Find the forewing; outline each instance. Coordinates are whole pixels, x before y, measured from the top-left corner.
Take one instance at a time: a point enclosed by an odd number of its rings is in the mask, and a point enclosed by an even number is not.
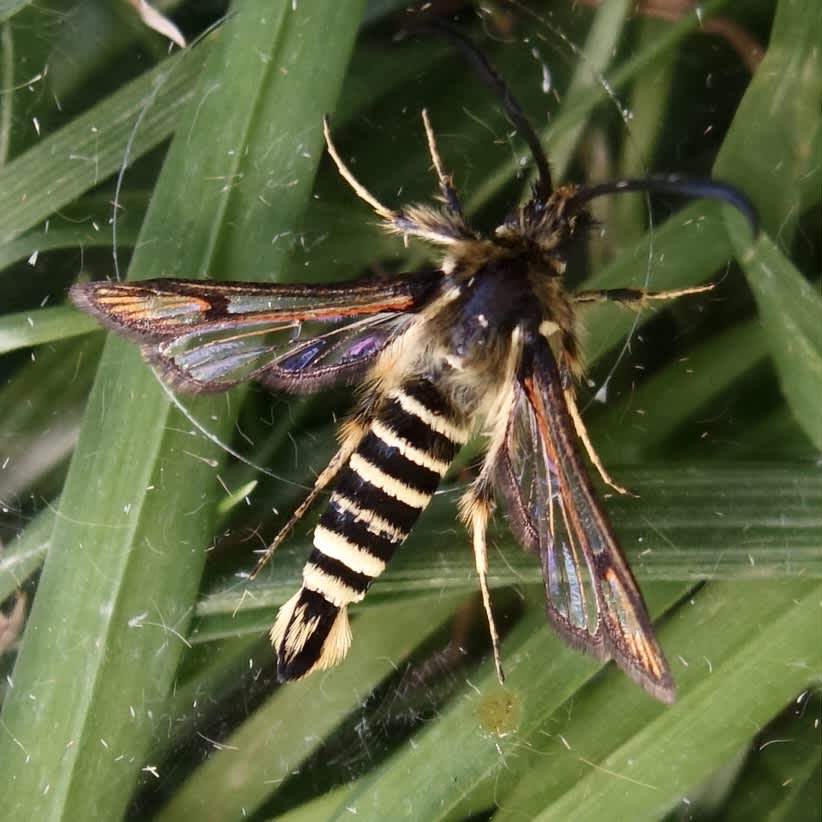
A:
[[[69,294],[76,305],[97,317],[103,323],[139,343],[146,358],[159,369],[166,380],[177,387],[195,391],[219,391],[253,378],[273,388],[295,392],[310,392],[338,383],[350,383],[360,378],[383,347],[412,321],[415,311],[429,299],[439,280],[440,272],[425,272],[382,281],[360,281],[337,286],[304,285],[268,286],[256,283],[221,283],[170,279],[120,283],[98,282],[74,286]]]
[[[499,461],[497,476],[515,534],[527,549],[539,551],[542,560],[549,620],[568,643],[603,660],[613,658],[626,673],[662,702],[672,702],[677,696],[669,668],[658,642],[638,587],[596,497],[576,446],[576,433],[566,406],[558,371],[548,343],[540,336],[522,375],[516,408],[509,423],[505,446]]]

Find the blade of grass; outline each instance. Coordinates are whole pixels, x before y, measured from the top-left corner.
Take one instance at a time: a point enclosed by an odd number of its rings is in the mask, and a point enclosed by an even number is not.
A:
[[[405,811],[410,817],[429,820],[465,818],[492,806],[495,783],[521,745],[538,735],[544,724],[596,675],[602,664],[566,648],[546,624],[541,606],[529,609],[524,618],[503,641],[502,650],[507,683],[500,687],[491,660],[484,663],[434,722],[420,728],[412,743],[360,781],[331,818],[336,820],[355,809],[358,818],[379,819],[383,810],[380,796],[405,796]],[[646,590],[651,611],[655,616],[675,602],[688,589],[682,585],[659,584]],[[532,603],[542,598],[541,590],[530,593]]]
[[[618,168],[600,177],[606,179],[641,176],[649,173],[648,163],[652,162],[669,113],[679,54],[672,50],[664,55],[660,55],[655,64],[653,83],[637,81],[632,84],[626,111],[630,113],[630,123],[626,127],[628,139],[623,142],[618,160]],[[622,238],[636,236],[637,228],[647,225],[647,203],[640,198],[630,198],[604,200],[599,207],[605,210],[604,218],[599,221],[608,226],[609,235],[619,239],[619,246],[625,246]],[[639,49],[666,34],[667,23],[647,17],[639,23],[638,40]]]
[[[599,78],[603,76],[614,57],[626,20],[633,4],[624,0],[602,4],[596,15],[581,52],[582,57],[579,61],[565,95],[563,105],[572,107],[575,101],[600,91]],[[558,133],[550,145],[551,172],[555,180],[563,180],[586,124],[584,119],[580,119],[567,129]],[[524,197],[529,195],[530,182]]]
[[[612,262],[585,280],[584,287],[595,289],[643,285],[644,275],[648,273],[648,284],[652,289],[663,290],[694,285],[709,279],[734,255],[722,218],[722,206],[714,202],[702,201],[690,204],[627,248]],[[580,323],[584,331],[582,339],[587,363],[595,362],[629,333],[638,318],[630,310],[614,311],[612,305],[592,304],[580,312]],[[654,315],[652,309],[640,314],[640,322]],[[685,299],[701,299],[699,295]]]
[[[32,231],[0,247],[0,271],[21,260],[30,258],[33,253],[39,255],[49,251],[79,247],[86,248],[107,248],[111,246],[111,238],[109,234],[84,228],[75,227],[45,231]],[[119,229],[118,238],[120,245],[132,246],[136,240],[136,234],[130,225]]]
[[[634,571],[640,581],[748,580],[787,577],[819,578],[822,574],[822,486],[819,467],[809,463],[758,464],[734,462],[721,464],[649,466],[620,471],[618,477],[640,494],[640,499],[617,497],[606,500],[606,510]],[[453,499],[438,498],[362,608],[388,598],[432,591],[476,592],[474,561],[467,535],[455,527]],[[233,578],[215,582],[197,606],[197,621],[192,641],[199,642],[243,632],[265,631],[271,612],[289,597],[298,583],[310,541],[304,533],[282,547],[263,576],[248,587],[249,596],[244,596],[244,584]],[[499,521],[492,532],[489,582],[493,587],[542,582],[540,563],[523,552]]]
[[[766,357],[768,353],[759,323],[752,321],[734,327],[705,343],[643,382],[637,390],[610,404],[589,428],[593,441],[599,443],[598,452],[605,464],[613,464],[617,453],[619,463],[633,464],[654,453],[655,449],[681,425],[737,379]],[[626,428],[635,424],[642,426],[642,436],[635,438],[621,436]],[[645,422],[646,411],[652,418],[652,424]],[[620,432],[620,436],[613,438],[613,432]]]
[[[76,311],[62,307],[54,307],[3,315],[0,319],[0,354],[16,350],[85,334],[99,329],[99,325],[89,316],[78,316]]]
[[[813,170],[814,155],[818,156],[821,116],[818,103],[822,96],[822,55],[818,46],[822,39],[822,22],[815,0],[779,0],[767,51],[737,110],[714,167],[715,176],[738,184],[757,207],[764,230],[775,240],[790,246],[802,208],[797,181]],[[822,191],[816,191],[815,203],[822,199]]]
[[[701,25],[705,17],[718,15],[730,0],[715,0],[700,4],[699,11],[686,15],[671,25],[654,41],[648,44],[610,73],[606,87],[598,83],[590,87],[568,106],[564,106],[561,112],[542,132],[542,142],[551,158],[553,141],[586,120],[593,109],[611,95],[621,91],[629,82],[643,75],[654,73],[658,59],[667,62],[669,53],[686,37]],[[489,175],[482,185],[473,192],[467,203],[467,212],[472,213],[497,193],[520,170],[518,162],[515,158],[500,166],[497,171]],[[545,27],[552,31],[550,24],[536,13],[522,6],[517,6],[523,13],[532,19],[538,28]]]
[[[18,589],[23,587],[26,580],[39,569],[44,560],[50,544],[55,521],[55,512],[60,500],[53,502],[37,514],[11,545],[5,546],[0,558],[0,601],[4,601]]]
[[[302,804],[294,809],[282,814],[277,814],[276,819],[280,822],[315,822],[320,819],[330,819],[333,811],[349,796],[353,793],[357,786],[357,782],[351,782],[335,788]]]
[[[0,388],[0,450],[2,457],[0,472],[0,501],[9,510],[25,507],[24,501],[30,493],[51,495],[39,485],[44,477],[69,457],[75,444],[87,398],[94,378],[94,369],[103,344],[102,334],[38,350],[32,360],[17,370],[12,381]],[[59,408],[54,402],[59,397]]]
[[[819,809],[819,787],[822,783],[822,755],[818,732],[822,710],[819,690],[804,692],[783,711],[781,716],[759,735],[758,744],[749,750],[741,774],[722,807],[717,809],[725,822],[742,822],[761,817],[769,822],[778,822],[814,818]],[[768,807],[768,813],[763,817],[760,811]]]
[[[5,245],[114,173],[122,164],[125,148],[134,132],[130,155],[131,161],[168,138],[180,122],[181,113],[189,107],[195,93],[196,83],[210,54],[213,42],[209,41],[173,56],[76,118],[67,125],[0,169],[0,245]],[[135,134],[134,125],[141,115],[140,128]]]
[[[822,450],[822,358],[822,300],[776,245],[790,245],[804,204],[797,183],[814,168],[809,163],[818,162],[818,147],[822,126],[818,102],[822,95],[822,19],[813,0],[796,3],[779,2],[767,53],[742,102],[715,165],[716,175],[738,183],[757,205],[766,233],[751,251],[740,221],[727,214],[728,230],[756,301],[785,397],[798,421],[817,448]],[[819,202],[822,192],[817,190],[814,202]]]
[[[739,751],[753,733],[821,673],[822,624],[817,617],[821,591],[818,583],[794,582],[778,584],[767,582],[744,584],[712,583],[692,599],[694,604],[680,609],[660,633],[663,645],[676,651],[689,667],[674,663],[682,699],[670,710],[651,710],[619,683],[605,681],[575,701],[569,722],[557,722],[539,757],[531,757],[535,765],[505,800],[499,819],[521,818],[523,813],[539,820],[594,820],[610,815],[618,819],[657,818],[675,807],[688,792]],[[538,765],[546,756],[554,761],[548,774]],[[762,680],[761,687],[748,687],[753,680]],[[559,735],[568,742],[568,750]]]
[[[280,784],[299,768],[302,761],[348,715],[359,708],[365,695],[372,692],[381,681],[395,670],[394,659],[403,659],[451,615],[462,598],[458,596],[434,596],[367,609],[353,623],[356,639],[349,659],[338,670],[277,689],[270,699],[225,741],[225,750],[216,751],[202,767],[196,771],[157,817],[158,822],[170,822],[191,816],[203,821],[239,819],[250,813],[272,795]]]
[[[0,4],[0,23],[5,22],[16,14],[32,2],[32,0],[3,0],[2,4]]]
[[[741,263],[757,302],[762,324],[784,395],[797,421],[818,450],[822,450],[822,330],[822,298],[768,236],[763,236],[757,244],[754,252],[742,256]]]
[[[407,797],[407,811],[419,819],[456,819],[497,809],[497,818],[582,819],[656,818],[675,805],[686,791],[746,743],[752,732],[820,672],[819,584],[796,581],[775,586],[771,583],[712,583],[681,606],[659,628],[660,641],[672,654],[681,700],[671,708],[657,705],[613,667],[587,684],[594,662],[559,647],[559,641],[528,616],[503,645],[508,675],[504,695],[494,685],[491,664],[441,716],[439,721],[420,729],[409,746],[358,784],[331,818],[342,818],[355,809],[359,819],[379,819],[384,810],[381,798],[400,794]],[[495,696],[504,697],[504,722],[488,727]],[[662,599],[654,585],[648,589],[653,612],[676,592],[669,587]],[[767,677],[766,688],[747,688],[752,678]],[[721,619],[723,631],[712,629]]]
[[[106,348],[61,503],[50,550],[2,718],[0,794],[13,798],[13,813],[44,818],[119,818],[133,789],[151,733],[151,712],[160,710],[174,678],[213,521],[214,473],[222,452],[214,445],[192,435],[132,346],[112,339]],[[269,244],[272,223],[294,225],[308,197],[321,145],[320,114],[333,106],[356,29],[360,3],[338,3],[332,12],[317,3],[301,2],[295,11],[285,4],[276,13],[263,0],[246,3],[230,18],[210,54],[185,122],[170,151],[141,234],[130,275],[138,277],[220,270],[248,276],[263,262],[273,265],[278,261]],[[219,435],[229,427],[225,400],[196,401],[197,412],[214,418],[210,427]],[[272,213],[259,198],[268,185],[277,190],[277,209]]]

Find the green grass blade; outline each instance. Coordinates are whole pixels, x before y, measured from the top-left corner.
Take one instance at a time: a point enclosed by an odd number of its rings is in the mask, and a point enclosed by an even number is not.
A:
[[[681,692],[680,702],[670,710],[660,710],[641,702],[623,686],[597,688],[575,700],[568,719],[551,726],[532,768],[504,801],[499,820],[526,817],[542,820],[576,820],[657,818],[678,805],[682,797],[740,750],[751,736],[797,693],[822,675],[822,624],[817,616],[822,590],[817,583],[789,583],[711,584],[693,598],[693,604],[680,609],[659,634],[664,647],[674,649],[674,669]],[[723,632],[710,630],[717,620],[722,620]],[[547,758],[554,763],[547,773],[541,766]],[[756,679],[762,684],[755,689],[748,685]]]
[[[596,272],[584,282],[585,287],[597,289],[629,286],[643,287],[646,274],[651,288],[655,290],[673,289],[698,284],[709,279],[733,256],[733,251],[721,219],[722,209],[717,203],[699,202],[687,206],[663,224],[654,228],[626,249],[608,265]],[[587,363],[595,362],[629,333],[636,322],[636,316],[632,311],[603,304],[593,304],[580,310],[580,323],[584,331],[583,342]],[[639,316],[641,321],[653,316],[655,309],[648,309]],[[698,300],[706,297],[697,295],[686,299]]]
[[[733,790],[725,795],[723,804],[715,810],[722,814],[723,822],[744,822],[751,819],[760,818],[769,822],[789,822],[802,819],[813,819],[818,813],[820,806],[819,787],[822,783],[822,757],[820,757],[818,731],[822,714],[822,702],[819,689],[815,689],[801,694],[758,739],[756,745],[746,752],[747,756]]]
[[[617,535],[640,581],[746,580],[769,578],[822,576],[822,485],[818,466],[788,461],[781,463],[733,462],[633,467],[619,472],[618,478],[639,494],[640,498],[612,497],[604,503]],[[454,494],[436,501],[362,608],[383,598],[429,591],[476,591],[474,562],[467,533],[454,529]],[[198,634],[201,640],[238,628],[231,618],[238,610],[250,620],[249,630],[257,630],[269,621],[271,612],[294,592],[310,545],[307,535],[296,537],[274,556],[271,565],[248,589],[252,596],[244,599],[235,579],[217,581],[198,605]],[[493,533],[489,580],[495,586],[537,583],[542,579],[538,561],[522,551],[498,517]]]
[[[544,723],[595,676],[600,666],[593,660],[565,649],[557,636],[547,628],[541,608],[534,608],[501,644],[507,683],[501,688],[490,660],[468,676],[456,696],[440,713],[438,721],[419,728],[412,743],[357,784],[331,818],[338,819],[354,808],[359,819],[380,819],[384,811],[380,796],[404,796],[415,817],[428,820],[464,818],[492,807],[495,784],[516,750],[538,734]],[[662,584],[650,592],[650,608],[656,616],[683,594],[686,587]],[[542,595],[538,590],[532,602]]]
[[[88,333],[99,329],[99,325],[90,316],[78,316],[76,310],[60,307],[41,309],[37,311],[4,315],[0,320],[0,354]]]
[[[0,271],[16,262],[30,258],[33,254],[37,256],[47,251],[80,247],[91,248],[111,248],[111,233],[74,228],[54,229],[47,231],[32,231],[0,247]],[[121,226],[117,236],[121,246],[134,244],[136,237],[130,225],[126,227]]]
[[[16,14],[26,6],[30,4],[33,0],[4,0],[0,5],[0,23],[5,22]]]
[[[361,819],[381,819],[384,796],[413,796],[410,807],[424,819],[456,819],[497,808],[495,818],[596,819],[657,818],[748,741],[753,726],[764,722],[797,692],[822,674],[818,583],[712,583],[696,594],[663,623],[658,635],[671,656],[681,695],[679,703],[668,709],[655,704],[613,668],[585,686],[595,663],[560,648],[558,639],[529,619],[503,644],[508,675],[504,694],[494,684],[490,664],[470,681],[475,688],[444,711],[439,721],[421,729],[410,746],[358,784],[332,818],[342,818],[353,808]],[[649,600],[658,607],[676,593],[653,588]],[[768,687],[752,689],[746,683],[765,677]],[[709,627],[721,618],[726,629],[713,633]],[[502,697],[503,714],[495,714],[495,697]]]
[[[14,799],[12,812],[27,818],[118,818],[131,795],[152,732],[151,713],[161,709],[175,675],[213,521],[215,470],[222,453],[215,445],[194,436],[131,345],[112,339],[106,347],[60,507],[50,549],[2,718],[0,794]],[[338,4],[333,12],[308,1],[273,12],[267,2],[244,3],[228,20],[187,103],[193,101],[165,163],[130,271],[133,277],[208,271],[247,276],[279,261],[269,248],[272,226],[294,225],[307,200],[321,149],[320,117],[334,103],[359,19],[359,3]],[[229,428],[225,399],[193,402],[217,435]],[[259,195],[279,181],[285,182],[272,212]]]
[[[717,175],[739,183],[757,205],[766,235],[747,253],[750,243],[738,220],[728,218],[729,231],[755,297],[782,388],[792,412],[818,450],[822,448],[822,370],[822,300],[776,244],[791,244],[802,209],[811,204],[801,201],[801,191],[796,183],[818,166],[818,146],[822,129],[819,102],[822,97],[822,21],[816,4],[810,0],[802,3],[779,2],[768,51],[738,110],[714,168]],[[814,204],[822,198],[822,191],[817,187]]]
[[[22,588],[27,579],[41,567],[50,544],[55,521],[55,513],[56,503],[39,513],[11,545],[7,546],[0,557],[0,599],[5,602],[15,591]]]
[[[652,43],[633,54],[610,72],[607,78],[607,88],[600,83],[590,86],[568,105],[563,107],[560,113],[543,132],[543,142],[550,158],[554,139],[560,139],[586,120],[596,106],[623,90],[626,85],[639,77],[654,76],[658,61],[668,62],[670,56],[687,36],[700,27],[702,16],[719,15],[730,0],[711,0],[700,5],[700,13],[686,14],[674,23]],[[500,190],[519,170],[519,162],[516,157],[501,166],[473,191],[467,201],[468,213],[478,208]],[[547,24],[538,14],[525,10],[530,23],[539,29]],[[595,64],[606,65],[599,58]]]
[[[564,106],[572,107],[578,99],[595,96],[602,91],[598,79],[604,75],[615,54],[631,4],[620,0],[602,5],[595,18],[581,52],[583,56],[576,67],[564,99]],[[585,121],[580,119],[565,131],[560,131],[550,145],[551,170],[555,184],[565,178],[570,161],[584,131]]]
[[[759,324],[751,321],[732,328],[700,346],[648,379],[635,391],[609,403],[590,428],[594,442],[600,443],[599,454],[606,464],[636,463],[648,456],[658,457],[660,446],[679,426],[688,421],[738,379],[767,357],[768,352]],[[634,426],[640,429],[641,434],[634,438],[613,437],[613,432]]]
[[[171,135],[193,98],[196,83],[212,48],[209,41],[170,58],[74,119],[67,125],[0,169],[0,245],[5,245],[108,177],[121,166],[130,137],[134,134],[128,158],[133,161]]]
[[[818,450],[822,450],[822,318],[822,298],[768,236],[757,242],[755,253],[743,256],[741,262],[758,305],[762,324],[785,397],[798,422]]]
[[[103,344],[102,333],[48,348],[42,347],[32,353],[31,360],[16,371],[14,379],[0,389],[0,438],[3,467],[0,471],[0,497],[5,511],[20,514],[27,509],[26,499],[29,494],[43,494],[47,499],[57,493],[64,477],[59,474],[75,446],[86,402],[94,377],[94,369]]]
[[[348,664],[336,675],[330,692],[322,675],[277,689],[261,708],[224,742],[226,750],[215,753],[196,771],[157,817],[158,822],[172,822],[193,816],[201,820],[240,819],[266,801],[316,747],[316,740],[329,736],[344,717],[359,709],[363,694],[372,692],[394,669],[394,660],[407,656],[448,618],[462,599],[459,595],[416,597],[402,605],[379,606],[367,610],[352,623],[357,639]],[[396,647],[394,634],[384,631],[387,621],[404,637],[401,646]],[[273,761],[266,755],[272,741],[281,743],[278,757]],[[427,615],[425,621],[419,618],[421,611]]]
[[[771,237],[789,245],[803,207],[796,182],[814,169],[814,156],[818,151],[822,114],[819,109],[819,101],[822,97],[822,55],[818,47],[822,39],[822,20],[818,14],[818,4],[811,0],[792,2],[781,0],[778,4],[767,52],[735,114],[733,122],[716,161],[714,171],[718,177],[737,183],[756,205],[764,229]],[[819,202],[822,192],[817,190],[815,202]]]

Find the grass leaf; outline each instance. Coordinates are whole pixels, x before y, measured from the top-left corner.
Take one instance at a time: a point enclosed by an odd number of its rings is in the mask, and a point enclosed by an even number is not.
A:
[[[152,731],[151,714],[168,696],[181,652],[213,519],[195,513],[213,504],[219,450],[211,442],[192,440],[186,420],[179,415],[131,345],[112,339],[106,347],[61,502],[48,557],[11,688],[3,707],[2,795],[13,798],[15,814],[68,818],[119,818],[135,786]],[[130,270],[131,277],[146,277],[169,271],[170,264],[188,275],[224,267],[235,274],[247,270],[275,223],[294,225],[307,199],[320,152],[319,116],[332,106],[356,28],[356,4],[339,4],[332,15],[303,2],[295,13],[285,6],[276,14],[263,2],[245,4],[228,20],[204,68],[185,119],[168,154]],[[256,194],[290,168],[274,220]],[[212,418],[215,432],[226,432],[231,419],[215,417],[226,403],[212,400],[194,402],[195,411]],[[285,80],[280,68],[302,63],[307,65],[299,83]],[[282,141],[285,130],[303,140],[305,152],[294,155],[291,141]],[[138,404],[142,423],[120,424]],[[53,680],[72,684],[63,691],[48,687]],[[39,704],[35,715],[28,708],[33,698]],[[219,122],[219,140],[213,140],[213,127]]]

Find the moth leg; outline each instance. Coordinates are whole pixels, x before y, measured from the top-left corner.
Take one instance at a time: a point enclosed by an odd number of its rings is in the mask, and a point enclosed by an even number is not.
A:
[[[627,288],[581,291],[572,295],[573,301],[578,303],[593,302],[615,302],[633,307],[640,308],[654,301],[663,301],[675,299],[684,296],[708,292],[714,288],[713,283],[703,286],[698,286],[671,290],[655,291]]]
[[[312,489],[304,500],[294,511],[289,519],[281,528],[258,561],[249,579],[254,580],[295,526],[307,512],[328,484],[332,482],[354,451],[367,430],[367,423],[355,417],[343,428],[343,440],[341,446],[321,473],[317,476]]]
[[[488,522],[494,510],[494,505],[490,490],[481,476],[460,501],[461,516],[471,530],[476,567],[479,579],[483,604],[489,628],[496,671],[500,684],[504,684],[504,674],[501,663],[500,642],[493,614],[488,583],[488,561],[486,536]]]
[[[709,292],[715,287],[712,283],[707,285],[662,291],[650,291],[643,289],[611,289],[582,291],[571,295],[575,303],[616,302],[633,307],[640,308],[652,301],[665,301],[688,295]],[[633,496],[637,496],[614,481],[604,467],[592,444],[576,403],[573,389],[570,385],[563,388],[566,404],[577,434],[584,445],[588,455],[604,482],[620,494]]]
[[[592,444],[577,405],[572,387],[562,389],[568,410],[574,425],[577,435],[582,442],[591,461],[596,468],[603,481],[621,495],[636,496],[633,492],[615,482],[606,470]]]
[[[430,121],[427,109],[422,109],[422,116],[429,152],[436,172],[441,193],[449,210],[464,221],[464,214],[457,194],[453,184],[453,178],[445,172],[437,145],[435,136]]]
[[[471,531],[476,565],[484,608],[488,623],[497,675],[500,683],[505,682],[501,659],[499,637],[492,610],[488,580],[487,525],[494,510],[493,487],[500,458],[505,449],[510,422],[519,396],[515,377],[522,355],[522,331],[518,326],[512,333],[510,350],[503,383],[506,387],[496,399],[487,413],[488,444],[481,471],[471,487],[461,499],[459,505],[460,517]]]

